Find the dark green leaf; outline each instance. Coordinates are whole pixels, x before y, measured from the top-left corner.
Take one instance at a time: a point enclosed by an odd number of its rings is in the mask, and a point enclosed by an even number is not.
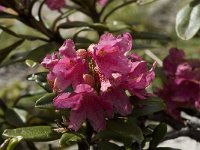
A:
[[[64,133],[60,139],[59,143],[64,146],[65,145],[66,146],[70,146],[71,145],[79,142],[82,141],[82,137],[79,136],[75,134],[71,133]]]
[[[32,127],[27,127],[12,129],[6,129],[3,134],[3,137],[8,138],[14,138],[20,136],[24,139],[22,140],[33,141],[49,141],[59,139],[61,135],[53,130],[51,126],[34,126]]]
[[[26,121],[26,119],[27,115],[28,115],[26,111],[20,109],[14,108],[10,109],[7,109],[6,113],[5,114],[5,118],[8,123],[14,126],[20,127],[18,126],[23,126]]]
[[[43,96],[38,100],[36,102],[35,107],[45,109],[52,109],[53,107],[53,100],[56,95],[55,93],[49,93]]]
[[[11,45],[5,48],[0,50],[0,62],[1,62],[7,57],[10,52],[19,46],[24,42],[24,40],[20,40],[18,41],[15,43],[14,43]]]
[[[135,102],[134,106],[135,108],[133,109],[132,116],[135,117],[143,116],[153,114],[153,113],[161,111],[165,109],[165,103],[160,98],[156,97],[152,97],[147,100],[137,100],[139,101],[134,100],[134,104]]]
[[[184,7],[177,13],[176,20],[176,30],[177,34],[180,38],[184,40],[188,40],[190,39],[199,31],[200,27],[200,3],[197,3],[199,4],[193,6],[189,5],[189,4]]]
[[[40,63],[44,58],[46,55],[47,54],[53,52],[51,51],[56,51],[58,49],[58,45],[57,44],[53,42],[54,43],[48,43],[38,47],[35,49],[31,51],[30,52],[27,56],[28,61],[29,60],[33,60],[32,61]]]
[[[47,82],[47,72],[39,72],[41,73],[37,73],[29,75],[27,78],[29,81],[34,81],[44,89],[48,92],[52,92],[52,90],[48,83]]]
[[[167,132],[167,125],[164,123],[160,123],[154,130],[153,132],[152,139],[150,142],[150,148],[153,149],[157,147],[157,146],[164,137]]]
[[[98,150],[123,150],[125,149],[113,143],[107,142],[108,141],[103,141],[99,143],[98,144]]]
[[[111,139],[116,140],[120,142],[122,142],[126,145],[130,145],[133,141],[136,141],[140,143],[142,142],[144,138],[141,130],[132,120],[128,120],[126,121],[119,119],[115,120],[109,120],[107,124],[107,128],[103,131],[97,134],[94,138],[94,140],[101,139]]]

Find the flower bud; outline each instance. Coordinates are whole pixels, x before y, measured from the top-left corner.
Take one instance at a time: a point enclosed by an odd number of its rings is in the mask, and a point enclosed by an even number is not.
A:
[[[95,80],[93,76],[89,74],[84,74],[83,77],[84,80],[86,84],[87,84],[93,87],[95,83]]]
[[[83,59],[86,59],[87,57],[87,51],[84,49],[78,49],[76,52],[77,56]]]

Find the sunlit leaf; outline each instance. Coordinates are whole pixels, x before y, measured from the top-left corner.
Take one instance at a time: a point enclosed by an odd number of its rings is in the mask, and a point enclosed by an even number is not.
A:
[[[34,126],[32,127],[27,127],[12,129],[6,129],[3,134],[3,137],[8,138],[14,138],[20,136],[24,139],[22,140],[33,141],[48,141],[55,140],[59,138],[60,138],[61,135],[53,130],[51,126]]]
[[[193,6],[189,4],[184,7],[177,13],[176,20],[176,30],[177,34],[180,38],[184,40],[188,40],[190,39],[199,31],[200,27],[200,3],[197,3],[199,4]]]

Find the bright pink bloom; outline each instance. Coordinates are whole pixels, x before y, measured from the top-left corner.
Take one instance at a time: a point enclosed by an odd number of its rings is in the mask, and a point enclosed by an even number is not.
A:
[[[65,4],[65,0],[46,0],[45,2],[50,9],[53,10],[58,10],[62,8],[62,6],[63,8]]]
[[[167,77],[167,81],[164,84],[164,85],[163,89],[158,91],[158,95],[165,100],[165,101],[167,105],[167,112],[172,116],[177,119],[180,119],[180,108],[200,108],[200,61],[195,59],[191,59],[189,60],[184,58],[185,55],[183,51],[177,49],[174,49],[170,50],[170,55],[166,57],[163,68],[165,73]],[[169,68],[171,64],[172,68]]]
[[[52,57],[51,58],[49,54],[45,57],[42,63],[42,65],[50,71],[47,77],[48,81],[55,92],[56,91],[61,92],[65,90],[68,86],[73,85],[71,86],[76,87],[78,84],[83,83],[83,74],[87,73],[87,67],[86,60],[84,59],[82,59],[77,56],[76,55],[74,43],[70,40],[66,40],[62,47],[59,50],[59,52],[61,57],[59,60],[54,53]]]
[[[74,91],[74,93],[64,93],[60,95],[56,98],[54,100],[54,106],[58,109],[72,108],[71,109],[71,111],[69,121],[69,128],[70,128],[76,131],[80,128],[83,122],[87,119],[91,124],[95,131],[100,131],[104,129],[106,124],[105,117],[106,112],[110,117],[112,114],[112,109],[109,104],[103,101],[98,97],[96,93],[92,87],[86,84],[79,84]]]
[[[123,84],[123,87],[128,90],[134,95],[135,95],[140,98],[143,99],[148,95],[145,90],[150,84],[154,79],[155,77],[154,68],[155,70],[156,63],[154,63],[152,68],[149,70],[148,71],[147,64],[145,61],[134,61],[136,62],[131,62],[131,70],[126,80]]]
[[[93,51],[93,58],[96,64],[100,71],[106,78],[110,78],[112,75],[112,73],[118,73],[127,74],[130,70],[129,60],[124,56],[124,53],[132,49],[132,38],[130,34],[128,33],[126,33],[121,36],[115,37],[110,33],[105,33],[107,34],[102,35],[98,44],[94,46]]]

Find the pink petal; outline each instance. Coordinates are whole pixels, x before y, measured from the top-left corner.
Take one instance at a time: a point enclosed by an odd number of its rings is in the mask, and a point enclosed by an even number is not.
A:
[[[75,45],[73,41],[71,39],[67,39],[59,49],[59,52],[61,56],[70,57],[68,58],[75,57],[76,57]]]

